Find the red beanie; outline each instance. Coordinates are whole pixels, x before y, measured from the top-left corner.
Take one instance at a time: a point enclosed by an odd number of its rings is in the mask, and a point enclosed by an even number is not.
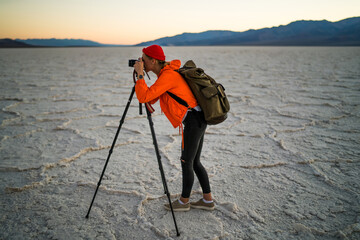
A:
[[[158,60],[165,61],[165,57],[162,47],[158,45],[152,45],[142,49],[143,53],[144,53],[148,56]]]

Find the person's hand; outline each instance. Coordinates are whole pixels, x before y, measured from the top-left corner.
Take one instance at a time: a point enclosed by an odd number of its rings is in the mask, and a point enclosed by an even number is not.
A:
[[[140,59],[134,64],[134,68],[138,76],[141,75],[143,75],[144,71],[144,64],[142,60],[142,58],[138,58]]]

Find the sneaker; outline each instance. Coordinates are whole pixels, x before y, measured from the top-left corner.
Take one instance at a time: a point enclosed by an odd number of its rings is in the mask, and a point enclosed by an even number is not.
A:
[[[215,205],[214,202],[209,203],[205,203],[202,198],[201,200],[200,198],[200,200],[196,202],[192,202],[190,203],[191,207],[192,208],[201,209],[211,211],[215,209]]]
[[[181,204],[178,200],[174,200],[176,201],[172,202],[172,207],[174,212],[189,211],[190,209],[190,204],[189,202],[185,204]],[[171,210],[170,204],[165,204],[164,206],[166,210],[172,211]]]

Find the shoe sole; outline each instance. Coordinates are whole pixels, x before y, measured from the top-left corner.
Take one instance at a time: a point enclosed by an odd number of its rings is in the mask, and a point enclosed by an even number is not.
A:
[[[174,209],[173,207],[173,211],[176,212],[185,212],[190,210],[190,206],[189,208],[180,208]],[[171,208],[165,207],[166,210],[171,211]]]
[[[191,205],[191,208],[200,209],[209,211],[213,211],[215,208],[215,206],[211,207],[201,206],[197,206]]]

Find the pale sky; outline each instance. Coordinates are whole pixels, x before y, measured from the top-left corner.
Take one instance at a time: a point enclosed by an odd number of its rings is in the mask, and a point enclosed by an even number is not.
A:
[[[184,0],[180,1],[140,0],[0,0],[0,38],[24,39],[31,38],[65,38],[86,39],[108,44],[136,44],[144,41],[148,41],[163,37],[176,35],[185,32],[200,32],[210,30],[221,30],[242,31],[284,25],[297,20],[320,20],[337,21],[351,17],[360,16],[360,0],[233,0]]]

